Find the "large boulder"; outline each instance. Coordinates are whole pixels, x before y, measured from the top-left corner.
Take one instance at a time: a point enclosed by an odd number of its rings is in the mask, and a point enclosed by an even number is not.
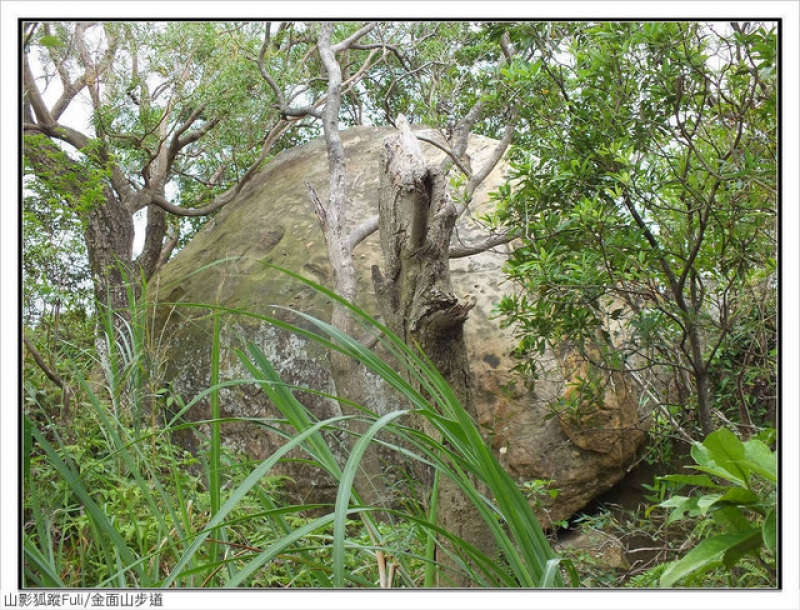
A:
[[[156,331],[169,347],[165,375],[184,400],[190,400],[210,385],[210,320],[199,310],[168,305],[175,302],[217,304],[258,314],[292,316],[270,306],[279,305],[307,312],[324,319],[330,316],[331,304],[323,295],[261,264],[266,261],[297,272],[330,287],[331,273],[322,236],[305,183],[313,185],[324,202],[327,198],[328,177],[325,143],[321,138],[279,155],[245,187],[237,199],[223,208],[150,282],[147,294],[157,301]],[[560,493],[542,512],[543,524],[567,518],[623,477],[645,436],[633,391],[622,376],[608,377],[603,401],[584,407],[576,417],[553,417],[552,406],[571,390],[582,371],[580,360],[565,347],[542,360],[545,373],[532,389],[512,369],[513,335],[493,317],[493,308],[509,285],[504,285],[502,269],[509,246],[451,261],[452,284],[457,297],[473,296],[477,302],[465,326],[472,371],[474,396],[482,430],[504,466],[520,483],[536,479],[551,480]],[[229,317],[222,333],[222,374],[229,379],[249,377],[232,350],[247,341],[255,342],[269,357],[285,381],[331,394],[335,391],[325,350],[300,337],[245,317]],[[377,213],[378,167],[384,140],[394,133],[392,129],[359,127],[342,131],[348,171],[348,221],[354,226]],[[259,460],[268,457],[284,439],[244,420],[223,426],[224,443]],[[249,418],[277,416],[265,395],[256,386],[242,385],[221,390],[222,416]],[[483,183],[470,204],[472,215],[465,215],[459,222],[453,238],[469,245],[485,235],[485,228],[476,218],[492,206],[489,193],[506,180],[502,162]],[[382,265],[378,235],[373,235],[355,248],[360,306],[377,316],[378,310],[370,274],[372,264]],[[300,463],[283,464],[282,471],[299,482],[288,489],[308,500],[331,499],[330,485]],[[375,377],[365,377],[369,407],[380,413],[398,408],[391,393]],[[468,152],[473,168],[480,167],[497,143],[491,139],[472,135]],[[300,399],[321,418],[338,413],[337,403],[318,394],[297,394]],[[208,401],[204,399],[185,415],[190,421],[210,417]],[[189,433],[181,441],[195,452],[203,449],[203,436]],[[422,149],[431,162],[441,158],[441,151],[424,143]]]

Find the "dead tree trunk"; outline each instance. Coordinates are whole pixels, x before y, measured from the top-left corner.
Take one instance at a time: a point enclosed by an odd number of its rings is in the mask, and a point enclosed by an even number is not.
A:
[[[387,140],[382,161],[379,201],[381,243],[385,262],[384,274],[373,268],[375,286],[388,326],[408,343],[417,343],[451,386],[464,407],[476,418],[471,390],[470,371],[463,326],[475,302],[460,302],[452,293],[449,266],[449,246],[458,211],[449,196],[447,178],[437,166],[427,166],[418,142],[403,116],[396,122],[401,133]],[[439,525],[492,556],[493,542],[485,524],[454,482],[442,478],[438,497]],[[470,580],[448,571],[440,579],[440,584],[460,587],[469,586]],[[438,560],[445,565],[456,566],[445,553],[438,553]]]

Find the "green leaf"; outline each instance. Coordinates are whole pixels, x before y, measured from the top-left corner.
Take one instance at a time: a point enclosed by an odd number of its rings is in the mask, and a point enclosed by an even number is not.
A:
[[[745,459],[739,463],[741,467],[760,475],[769,481],[775,483],[777,480],[777,455],[765,444],[758,440],[753,439],[744,444],[745,454]]]
[[[661,480],[693,486],[705,487],[711,489],[725,489],[725,487],[716,483],[707,475],[666,475],[658,478]]]
[[[59,575],[59,571],[57,567],[53,565],[53,561],[42,553],[29,538],[27,532],[23,532],[23,550],[26,563],[36,567],[40,572],[44,583],[47,587],[56,588],[66,587]],[[30,568],[26,567],[26,570]]]
[[[72,464],[64,461],[39,429],[35,426],[30,429],[33,437],[49,458],[50,462],[80,501],[91,518],[94,526],[101,534],[120,555],[128,566],[136,566],[140,570],[134,554],[113,524],[113,520],[109,519],[102,509],[92,498],[89,491],[85,486],[79,474]]]
[[[715,522],[724,530],[731,533],[736,533],[748,530],[751,526],[751,522],[747,519],[741,510],[735,506],[727,505],[719,508],[712,513]]]
[[[737,488],[732,488],[718,499],[718,503],[726,503],[738,505],[751,505],[761,503],[761,498],[755,493],[748,489],[736,487]]]
[[[719,476],[743,487],[748,487],[748,472],[738,464],[745,456],[744,444],[731,432],[726,428],[722,428],[707,436],[701,445],[696,443],[692,449],[691,454],[699,466],[695,469]]]
[[[406,414],[410,411],[401,410],[386,414],[377,421],[363,434],[354,447],[343,470],[336,499],[335,508],[333,548],[333,587],[344,587],[346,523],[351,497],[351,492],[359,466],[364,455],[373,438],[386,426],[394,420]]]
[[[742,557],[747,554],[757,550],[762,546],[763,542],[762,528],[751,528],[750,535],[727,550],[723,556],[723,563],[729,569],[735,566]]]
[[[541,578],[538,584],[539,588],[552,588],[558,585],[558,579],[560,575],[559,569],[562,565],[566,569],[573,587],[580,587],[580,578],[572,560],[560,557],[556,557],[547,561]]]
[[[762,526],[762,534],[765,547],[770,551],[774,552],[777,545],[777,525],[776,512],[773,508],[768,514]]]
[[[699,497],[697,501],[697,505],[701,515],[706,515],[708,511],[722,496],[721,494],[707,494]]]
[[[683,519],[687,512],[692,516],[699,513],[698,504],[698,499],[694,497],[674,496],[659,504],[660,507],[675,509],[670,514],[667,520],[667,525],[679,520]]]
[[[318,422],[291,439],[277,450],[250,473],[230,494],[227,500],[220,508],[216,515],[211,519],[197,536],[192,544],[186,550],[173,568],[168,578],[164,581],[163,586],[168,587],[180,576],[185,566],[189,563],[208,537],[222,524],[227,516],[237,505],[246,494],[289,452],[296,447],[302,446],[306,439],[315,435],[324,427],[348,418],[340,416]],[[229,587],[233,581],[238,582],[246,576],[243,569],[228,583]],[[326,516],[332,521],[334,514]]]
[[[48,48],[55,48],[64,46],[64,44],[58,37],[51,35],[45,35],[40,38],[39,41],[40,44]]]
[[[756,535],[760,536],[760,530],[750,530],[738,534],[722,535],[707,539],[703,541],[683,558],[668,568],[661,577],[660,583],[662,587],[671,587],[679,580],[691,574],[700,572],[711,568],[722,563],[727,553],[732,553],[729,557],[733,557],[744,548],[748,547],[750,539]]]

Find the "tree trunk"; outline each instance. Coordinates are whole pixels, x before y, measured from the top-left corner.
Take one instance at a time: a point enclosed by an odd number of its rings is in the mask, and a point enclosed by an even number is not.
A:
[[[90,210],[86,221],[85,238],[94,285],[96,298],[100,306],[109,306],[121,315],[128,309],[127,283],[131,281],[135,285],[138,279],[133,274],[132,252],[134,235],[133,219],[130,214],[111,192],[107,189],[106,203]]]
[[[338,127],[342,92],[342,69],[336,58],[331,39],[334,27],[332,22],[322,23],[319,41],[319,52],[327,74],[328,83],[326,104],[322,118],[329,168],[329,197],[326,205],[320,200],[312,186],[308,185],[323,234],[329,259],[333,272],[333,291],[349,302],[355,302],[357,294],[356,276],[346,219],[347,204],[345,152]],[[330,355],[331,371],[338,396],[365,407],[365,367],[347,356],[333,350]],[[363,503],[377,506],[385,500],[384,472],[376,449],[373,444],[362,458],[360,474],[354,483]],[[331,325],[353,338],[356,334],[356,326],[348,309],[336,301],[333,307]],[[367,431],[369,423],[356,421],[352,423],[352,430],[359,436]],[[343,414],[359,416],[359,412],[344,403],[340,403]]]
[[[427,166],[417,141],[404,117],[400,117],[397,122],[400,133],[386,141],[381,170],[379,203],[381,243],[385,262],[385,275],[373,267],[373,279],[387,325],[409,344],[416,342],[451,386],[464,407],[476,419],[471,390],[470,371],[463,326],[475,301],[462,303],[452,294],[448,254],[452,232],[457,218],[457,209],[449,197],[447,177],[437,168]],[[438,502],[439,525],[470,543],[491,557],[494,544],[486,524],[454,482],[444,477],[440,482]],[[459,573],[448,571],[440,576],[439,585],[462,587],[471,585],[470,580]],[[441,551],[436,558],[447,567],[457,568],[455,562]]]
[[[697,393],[698,411],[698,418],[704,437],[714,432],[716,428],[714,424],[712,413],[712,400],[710,395],[708,373],[699,344],[699,337],[695,337],[695,339],[690,341],[692,345],[694,363],[694,372],[695,388]],[[691,336],[697,335],[697,329],[691,328]]]

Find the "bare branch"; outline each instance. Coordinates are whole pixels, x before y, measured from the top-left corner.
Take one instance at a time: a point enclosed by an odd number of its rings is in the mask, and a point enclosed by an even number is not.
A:
[[[199,119],[206,107],[206,104],[202,104],[191,111],[189,117],[182,123],[173,129],[173,143],[179,139],[182,135],[185,132]]]
[[[465,198],[466,202],[459,211],[459,214],[463,213],[468,206],[476,189],[480,186],[486,178],[495,168],[509,147],[516,131],[516,126],[513,122],[509,122],[505,128],[503,137],[493,150],[490,156],[479,170],[469,177],[468,183],[465,189]]]
[[[317,194],[316,189],[308,182],[304,180],[304,184],[308,190],[314,206],[316,216],[321,229],[324,233],[328,227],[327,216],[327,210]]]
[[[67,57],[59,57],[56,47],[52,46],[48,46],[46,50],[49,57],[57,71],[63,87],[65,90],[70,83],[70,78],[65,65]],[[45,35],[52,36],[52,31],[48,22],[43,22],[43,28]],[[77,33],[77,26],[71,35],[69,45],[74,45],[74,39]]]
[[[377,26],[377,22],[370,22],[361,28],[353,34],[344,40],[332,46],[331,50],[335,53],[348,49],[351,45],[371,31]]]
[[[100,87],[97,68],[86,45],[84,36],[86,31],[94,24],[80,23],[76,27],[74,41],[85,70],[84,77],[85,82],[90,94],[94,108],[99,109],[101,105],[100,96]]]
[[[226,198],[226,202],[233,198],[253,176],[258,170],[266,159],[275,144],[293,124],[289,121],[285,120],[280,120],[270,131],[263,142],[262,151],[258,158],[248,169],[238,181],[232,190],[222,194],[221,197]]]
[[[352,252],[356,246],[378,230],[379,226],[379,215],[376,215],[363,222],[351,231],[349,237],[349,247]]]
[[[287,105],[283,93],[266,68],[264,61],[265,59],[266,53],[270,45],[269,23],[268,22],[265,34],[265,40],[261,47],[257,60],[257,65],[262,76],[272,89],[278,101],[279,108],[282,110]]]
[[[70,405],[70,401],[73,394],[71,387],[60,376],[57,371],[49,367],[45,360],[28,337],[23,334],[23,341],[26,348],[30,353],[36,363],[49,379],[63,391],[63,414],[64,418],[68,417]]]
[[[461,157],[465,154],[468,147],[469,136],[475,124],[478,120],[486,103],[479,99],[458,123],[453,130],[453,151],[457,157]]]
[[[503,232],[489,235],[482,240],[473,244],[460,244],[456,246],[450,246],[448,258],[453,259],[466,257],[484,252],[498,246],[510,243],[515,237],[508,232]]]
[[[178,235],[173,235],[168,237],[167,241],[164,244],[158,259],[155,270],[158,271],[168,260],[178,243],[179,239]]]
[[[455,154],[451,148],[439,142],[432,138],[428,138],[427,136],[416,134],[417,139],[432,145],[441,150],[448,156],[464,175],[468,178],[472,177],[472,172],[471,168],[464,164]]]
[[[177,216],[186,217],[195,217],[208,215],[226,205],[229,201],[218,197],[210,204],[201,208],[185,208],[171,203],[163,196],[158,194],[150,193],[148,198],[150,203],[154,204],[166,211]]]
[[[171,214],[183,217],[192,217],[203,216],[216,211],[233,200],[234,198],[254,176],[268,156],[277,140],[288,130],[291,125],[289,121],[281,120],[271,129],[262,146],[262,152],[233,187],[217,196],[210,204],[201,208],[184,208],[171,203],[161,194],[148,189],[142,192],[135,205],[133,211],[140,209],[151,203],[160,207]]]
[[[27,52],[32,38],[39,24],[40,23],[35,22],[31,23],[25,23],[25,31],[23,43],[23,49]]]
[[[412,70],[408,64],[408,61],[398,47],[394,45],[380,42],[381,43],[363,44],[352,44],[349,48],[353,50],[364,50],[381,49],[385,51],[387,50],[392,52],[398,60],[403,68],[408,71]]]
[[[192,112],[188,118],[179,126],[175,129],[167,151],[167,160],[165,172],[169,171],[178,153],[184,148],[190,144],[199,140],[220,123],[219,119],[213,119],[206,122],[199,128],[186,134],[187,131],[203,112],[205,105],[203,104]]]
[[[23,128],[25,132],[38,132],[53,138],[67,143],[79,150],[83,149],[88,145],[91,140],[88,136],[72,128],[57,124],[50,125],[40,122],[38,123],[24,123]]]
[[[35,78],[31,69],[28,55],[26,52],[23,56],[23,84],[26,97],[32,108],[36,119],[39,123],[40,128],[51,128],[56,126],[56,121],[50,112],[40,93],[35,81]]]
[[[177,139],[177,149],[179,150],[200,139],[214,128],[220,121],[216,118],[206,122],[199,128],[188,133]]]
[[[357,72],[342,83],[343,90],[342,93],[345,94],[349,92],[355,84],[357,84],[362,78],[365,73],[374,65],[372,62],[373,57],[377,54],[378,50],[377,48],[370,53],[365,61]]]
[[[511,40],[509,35],[507,31],[504,31],[500,39],[500,46],[503,53],[506,59],[507,63],[511,63],[514,57],[517,53],[517,51]]]

